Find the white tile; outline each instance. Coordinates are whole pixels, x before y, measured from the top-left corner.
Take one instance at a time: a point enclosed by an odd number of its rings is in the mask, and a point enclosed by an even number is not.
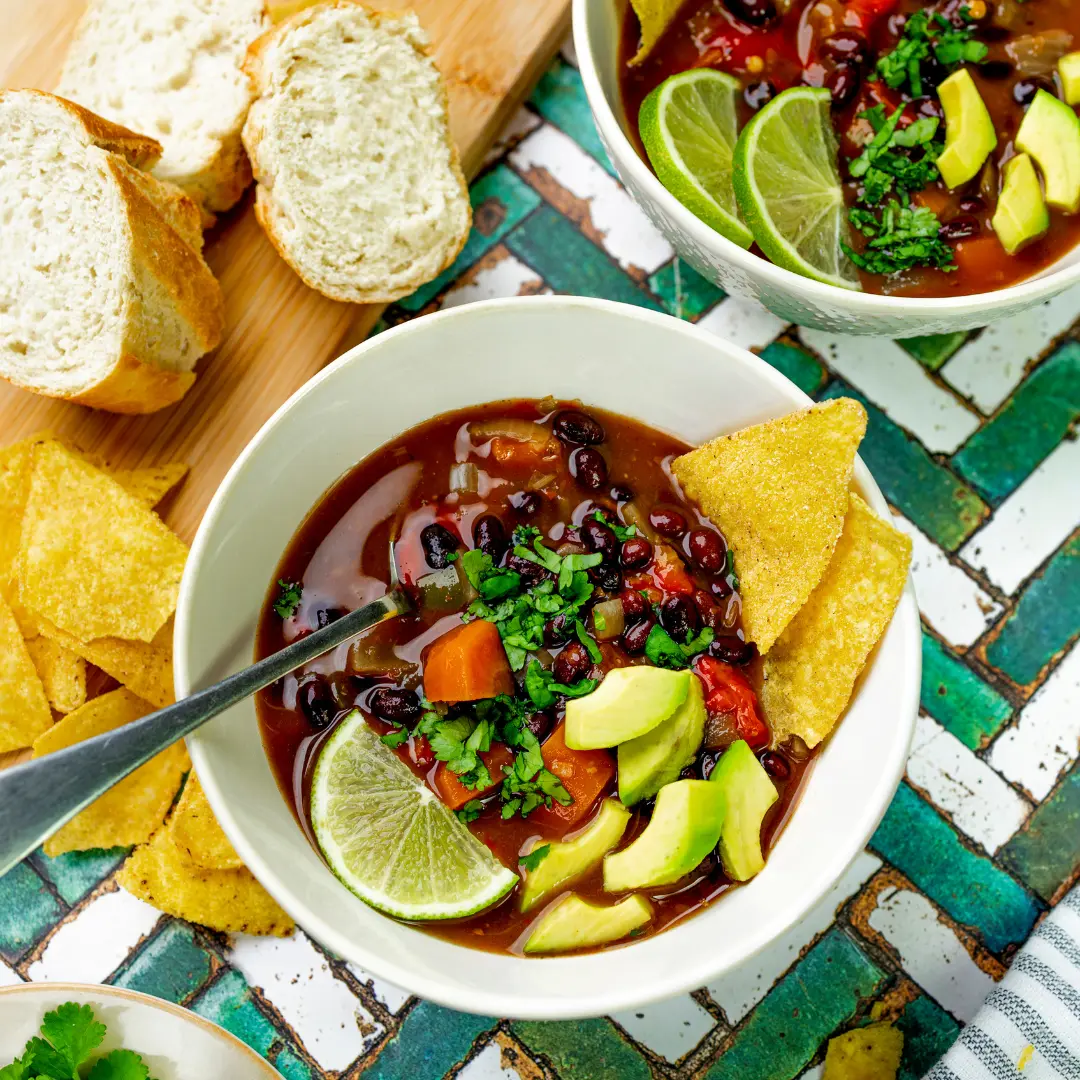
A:
[[[938,912],[929,900],[911,891],[887,888],[878,896],[878,905],[869,917],[869,925],[882,934],[896,950],[906,973],[940,1004],[960,1020],[969,1023],[995,984],[991,978],[977,966],[952,930],[938,918]]]
[[[457,1074],[457,1080],[520,1080],[521,1074],[515,1069],[503,1063],[502,1047],[496,1042],[491,1042]]]
[[[822,1080],[824,1072],[824,1064],[817,1064],[805,1070],[798,1078],[798,1080]]]
[[[671,1062],[675,1062],[695,1048],[702,1038],[712,1030],[717,1021],[689,995],[684,995],[612,1015],[613,1019],[634,1038],[660,1056]]]
[[[1022,380],[1027,362],[1037,357],[1080,316],[1080,289],[1074,288],[1035,308],[1013,317],[993,323],[974,340],[964,345],[940,370],[942,377],[986,413],[991,413],[1004,401],[1015,386]]]
[[[479,171],[482,171],[505,155],[509,149],[516,145],[527,135],[539,127],[542,121],[538,115],[522,105],[511,117],[492,146],[485,155]]]
[[[989,759],[991,765],[1006,777],[1021,786],[1038,802],[1049,794],[1061,772],[1075,760],[1080,752],[1080,645],[1076,645],[1022,710],[1016,724],[1003,732],[992,746]]]
[[[787,324],[754,300],[729,295],[698,321],[697,325],[736,345],[746,348],[762,348],[776,339]]]
[[[519,295],[527,285],[530,292],[537,292],[544,283],[536,272],[511,255],[507,255],[492,265],[483,267],[467,274],[465,280],[458,283],[445,294],[440,306],[444,309],[460,306],[475,301]]]
[[[880,860],[866,852],[862,852],[833,889],[808,914],[805,919],[783,935],[759,954],[731,972],[720,981],[707,987],[709,995],[723,1009],[729,1023],[736,1024],[764,997],[778,978],[797,960],[800,953],[817,935],[833,923],[837,909],[881,866]]]
[[[912,782],[927,793],[934,804],[950,815],[956,827],[992,854],[1019,829],[1031,811],[1031,806],[991,768],[932,718],[921,714],[917,720],[912,752],[907,765],[907,773]]]
[[[347,962],[346,967],[355,978],[361,983],[368,984],[371,988],[375,998],[393,1014],[397,1014],[411,998],[409,992],[400,988],[393,984],[378,979],[354,963]]]
[[[926,621],[946,640],[956,647],[969,647],[1000,615],[1003,609],[981,586],[962,569],[951,563],[939,547],[909,521],[898,515],[894,515],[894,523],[913,540],[913,551],[911,568],[921,612]]]
[[[575,68],[579,67],[572,33],[565,38],[563,43],[560,48],[560,55],[566,62]]]
[[[562,187],[578,198],[588,203],[591,222],[602,238],[603,247],[624,268],[636,267],[650,274],[673,257],[673,249],[621,187],[595,160],[566,135],[552,126],[545,124],[526,138],[511,152],[510,159],[515,167],[524,173],[533,168],[543,168]]]
[[[967,409],[947,391],[935,383],[921,364],[893,341],[838,335],[804,328],[800,332],[803,341],[819,352],[831,367],[897,423],[912,432],[930,452],[952,453],[978,428],[978,416]]]
[[[16,972],[2,961],[0,961],[0,987],[21,984],[23,981]]]
[[[989,578],[1006,593],[1013,594],[1021,583],[1050,555],[1060,546],[1076,526],[1080,497],[1080,440],[1064,440],[1041,464],[997,509],[992,518],[960,551],[961,558],[974,567],[984,570]]]
[[[275,938],[238,935],[230,939],[229,959],[253,987],[258,987],[294,1030],[311,1056],[326,1070],[343,1070],[383,1035],[385,1029],[368,1012],[346,984],[335,977],[325,958],[298,929],[291,938]]]
[[[103,982],[127,957],[131,950],[154,928],[161,916],[160,912],[123,890],[116,890],[97,897],[55,933],[39,959],[30,966],[26,976],[32,981]]]

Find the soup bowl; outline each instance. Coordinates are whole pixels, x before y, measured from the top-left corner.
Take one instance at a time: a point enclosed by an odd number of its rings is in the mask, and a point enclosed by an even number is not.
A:
[[[727,292],[755,299],[786,320],[806,326],[843,333],[905,337],[969,330],[1028,310],[1080,282],[1080,247],[1034,277],[1009,288],[964,296],[937,298],[893,297],[849,290],[812,280],[785,269],[729,241],[696,217],[662,185],[638,152],[629,134],[632,125],[622,105],[618,71],[621,28],[629,0],[573,0],[574,42],[584,86],[601,141],[626,189],[683,260]]]
[[[694,443],[810,404],[806,395],[757,357],[676,319],[623,305],[577,298],[535,297],[479,303],[417,320],[378,335],[336,360],[283,405],[246,448],[217,491],[195,539],[181,588],[175,631],[176,692],[180,697],[252,661],[257,619],[279,560],[298,526],[328,487],[352,466],[390,438],[435,415],[487,401],[551,395],[617,411]],[[189,740],[191,754],[213,809],[244,862],[303,929],[335,953],[387,981],[446,1006],[489,1015],[544,1019],[606,1014],[698,987],[746,960],[799,920],[836,882],[875,829],[902,776],[918,706],[921,649],[918,612],[910,582],[845,716],[812,767],[797,806],[760,875],[664,933],[602,952],[559,958],[529,959],[464,948],[383,916],[352,895],[336,878],[306,838],[279,790],[261,745],[255,706],[249,699],[213,721]],[[888,515],[887,505],[864,465],[856,463],[856,486],[878,513]]]

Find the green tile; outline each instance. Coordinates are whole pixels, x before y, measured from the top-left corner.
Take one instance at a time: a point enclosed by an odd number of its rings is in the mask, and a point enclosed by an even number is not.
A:
[[[578,145],[592,156],[611,174],[615,173],[599,138],[579,72],[558,56],[538,83],[530,102],[540,115],[571,137]]]
[[[470,193],[474,218],[472,230],[464,247],[452,265],[436,278],[422,286],[412,294],[398,302],[398,306],[410,312],[418,311],[476,262],[536,207],[540,201],[540,196],[505,165],[500,165],[485,174],[471,186]]]
[[[936,371],[949,359],[953,356],[969,337],[968,332],[956,332],[947,334],[931,335],[923,337],[899,340],[898,344],[930,371]]]
[[[539,273],[555,292],[611,299],[660,310],[658,303],[616,266],[601,250],[585,237],[567,220],[546,204],[538,209],[506,238],[506,246]]]
[[[770,990],[735,1037],[733,1043],[705,1075],[707,1080],[788,1080],[798,1074],[832,1032],[856,1013],[862,1001],[873,994],[887,977],[851,939],[835,926]]]
[[[959,1032],[959,1026],[953,1018],[931,999],[921,995],[907,1004],[895,1025],[904,1033],[904,1045],[900,1071],[898,1080],[920,1080],[953,1044]]]
[[[1080,869],[1080,765],[1076,765],[1044,802],[1036,808],[1023,829],[1011,838],[999,854],[1000,861],[1047,901]]]
[[[120,969],[119,973],[111,980],[114,984],[178,1003],[187,998],[210,977],[212,964],[210,955],[196,943],[192,929],[184,923],[171,921]]]
[[[806,393],[812,395],[819,390],[825,377],[825,372],[822,366],[816,359],[803,349],[785,342],[778,341],[771,344],[761,351],[759,356],[793,382]]]
[[[46,857],[40,849],[31,857],[37,868],[46,879],[52,882],[61,898],[70,905],[76,904],[119,866],[131,848],[114,848],[106,850],[99,849],[81,852],[72,852],[53,858]]]
[[[621,1037],[607,1019],[598,1018],[572,1021],[549,1022],[515,1021],[512,1026],[514,1033],[533,1053],[547,1057],[558,1075],[566,1080],[650,1080],[651,1070],[640,1053]]]
[[[361,1075],[369,1080],[416,1080],[440,1077],[465,1057],[477,1037],[492,1028],[498,1021],[493,1018],[476,1016],[447,1009],[427,1001],[420,1001],[409,1012],[396,1035],[386,1043],[376,1059]]]
[[[312,1080],[316,1075],[309,1065],[288,1047],[284,1047],[276,1054],[271,1054],[271,1060],[276,1069],[288,1080]]]
[[[1026,889],[989,859],[966,848],[951,825],[905,782],[901,785],[883,820],[871,840],[870,847],[903,873],[923,892],[960,923],[978,932],[992,951],[999,952],[1007,946],[1025,940],[1042,907]]]
[[[267,1057],[280,1038],[270,1021],[256,1006],[245,978],[237,971],[228,970],[189,1005],[193,1011],[219,1025],[240,1039],[262,1056]]]
[[[1053,557],[1040,577],[1034,578],[1021,595],[1013,611],[1007,618],[1001,631],[986,649],[987,659],[992,666],[999,669],[1020,685],[1030,684],[1058,654],[1064,652],[1080,632],[1080,532],[1077,532]]]
[[[693,322],[727,295],[687,264],[677,257],[648,278],[649,286],[669,313]]]
[[[821,396],[823,400],[839,397],[852,397],[862,402],[869,413],[867,433],[859,452],[888,500],[925,533],[948,551],[955,551],[978,526],[990,510],[984,501],[944,466],[937,463],[918,442],[908,436],[880,410],[852,388],[838,381],[829,385]]]
[[[972,436],[952,460],[958,472],[988,495],[992,503],[1000,502],[1016,488],[1063,439],[1080,416],[1080,344],[1070,341],[1032,372],[996,416]]]
[[[971,749],[978,750],[989,742],[1012,715],[1012,707],[1007,700],[932,636],[923,631],[921,702],[922,708]]]
[[[15,961],[43,936],[52,925],[62,917],[64,910],[43,881],[25,861],[0,878],[0,955],[10,962]]]

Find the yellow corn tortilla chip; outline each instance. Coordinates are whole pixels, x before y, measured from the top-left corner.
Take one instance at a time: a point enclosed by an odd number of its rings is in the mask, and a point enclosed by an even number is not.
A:
[[[51,707],[61,713],[69,713],[83,705],[86,700],[87,687],[86,680],[86,665],[84,659],[50,638],[38,635],[26,640],[26,646],[39,676]]]
[[[673,471],[686,493],[724,533],[732,551],[742,599],[742,618],[745,635],[765,655],[820,582],[843,528],[855,454],[867,426],[863,405],[851,399],[836,399],[714,440],[674,460]]]
[[[29,746],[52,725],[52,715],[45,692],[15,616],[6,602],[0,594],[0,753],[21,749]]]
[[[630,0],[639,22],[641,31],[641,40],[639,50],[629,62],[631,66],[639,65],[647,58],[652,49],[675,18],[684,0]]]
[[[168,826],[173,841],[191,861],[202,868],[224,870],[237,869],[243,865],[213,813],[196,773],[192,771],[188,777],[180,800]]]
[[[177,743],[163,751],[88,806],[50,838],[44,845],[45,854],[52,857],[69,851],[132,845],[144,842],[160,827],[174,800],[184,773],[190,769],[190,761],[183,743]],[[123,687],[95,698],[62,719],[34,742],[33,757],[38,758],[125,725],[152,711],[152,707]]]
[[[183,480],[190,468],[186,465],[179,463],[170,463],[159,466],[145,467],[135,469],[111,471],[111,475],[128,493],[134,496],[151,508],[155,506],[175,487]]]
[[[19,546],[22,518],[29,486],[31,447],[28,443],[22,442],[0,450],[0,594],[12,602],[15,591],[12,585],[14,566]]]
[[[148,507],[112,479],[53,441],[34,446],[30,482],[16,567],[20,603],[82,641],[111,637],[150,642],[174,610],[187,548]]]
[[[117,879],[122,888],[168,914],[221,931],[266,935],[284,936],[292,932],[295,925],[246,868],[227,870],[206,869],[195,864],[175,844],[168,829],[161,829],[149,843],[136,849],[119,872]]]
[[[888,1023],[876,1023],[857,1028],[830,1040],[827,1048],[822,1080],[895,1080],[900,1066],[904,1039],[902,1032]]]
[[[778,739],[797,734],[812,748],[830,733],[850,701],[856,680],[875,644],[884,632],[901,597],[907,579],[912,549],[911,539],[874,514],[860,497],[850,494],[850,507],[836,551],[819,585],[765,658],[761,701],[765,716]]]

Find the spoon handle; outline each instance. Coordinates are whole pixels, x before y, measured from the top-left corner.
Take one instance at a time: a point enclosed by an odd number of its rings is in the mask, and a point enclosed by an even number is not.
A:
[[[0,877],[35,849],[38,845],[98,797],[151,758],[221,712],[379,622],[411,610],[410,600],[395,588],[381,598],[296,641],[277,652],[211,686],[122,727],[0,772]]]

